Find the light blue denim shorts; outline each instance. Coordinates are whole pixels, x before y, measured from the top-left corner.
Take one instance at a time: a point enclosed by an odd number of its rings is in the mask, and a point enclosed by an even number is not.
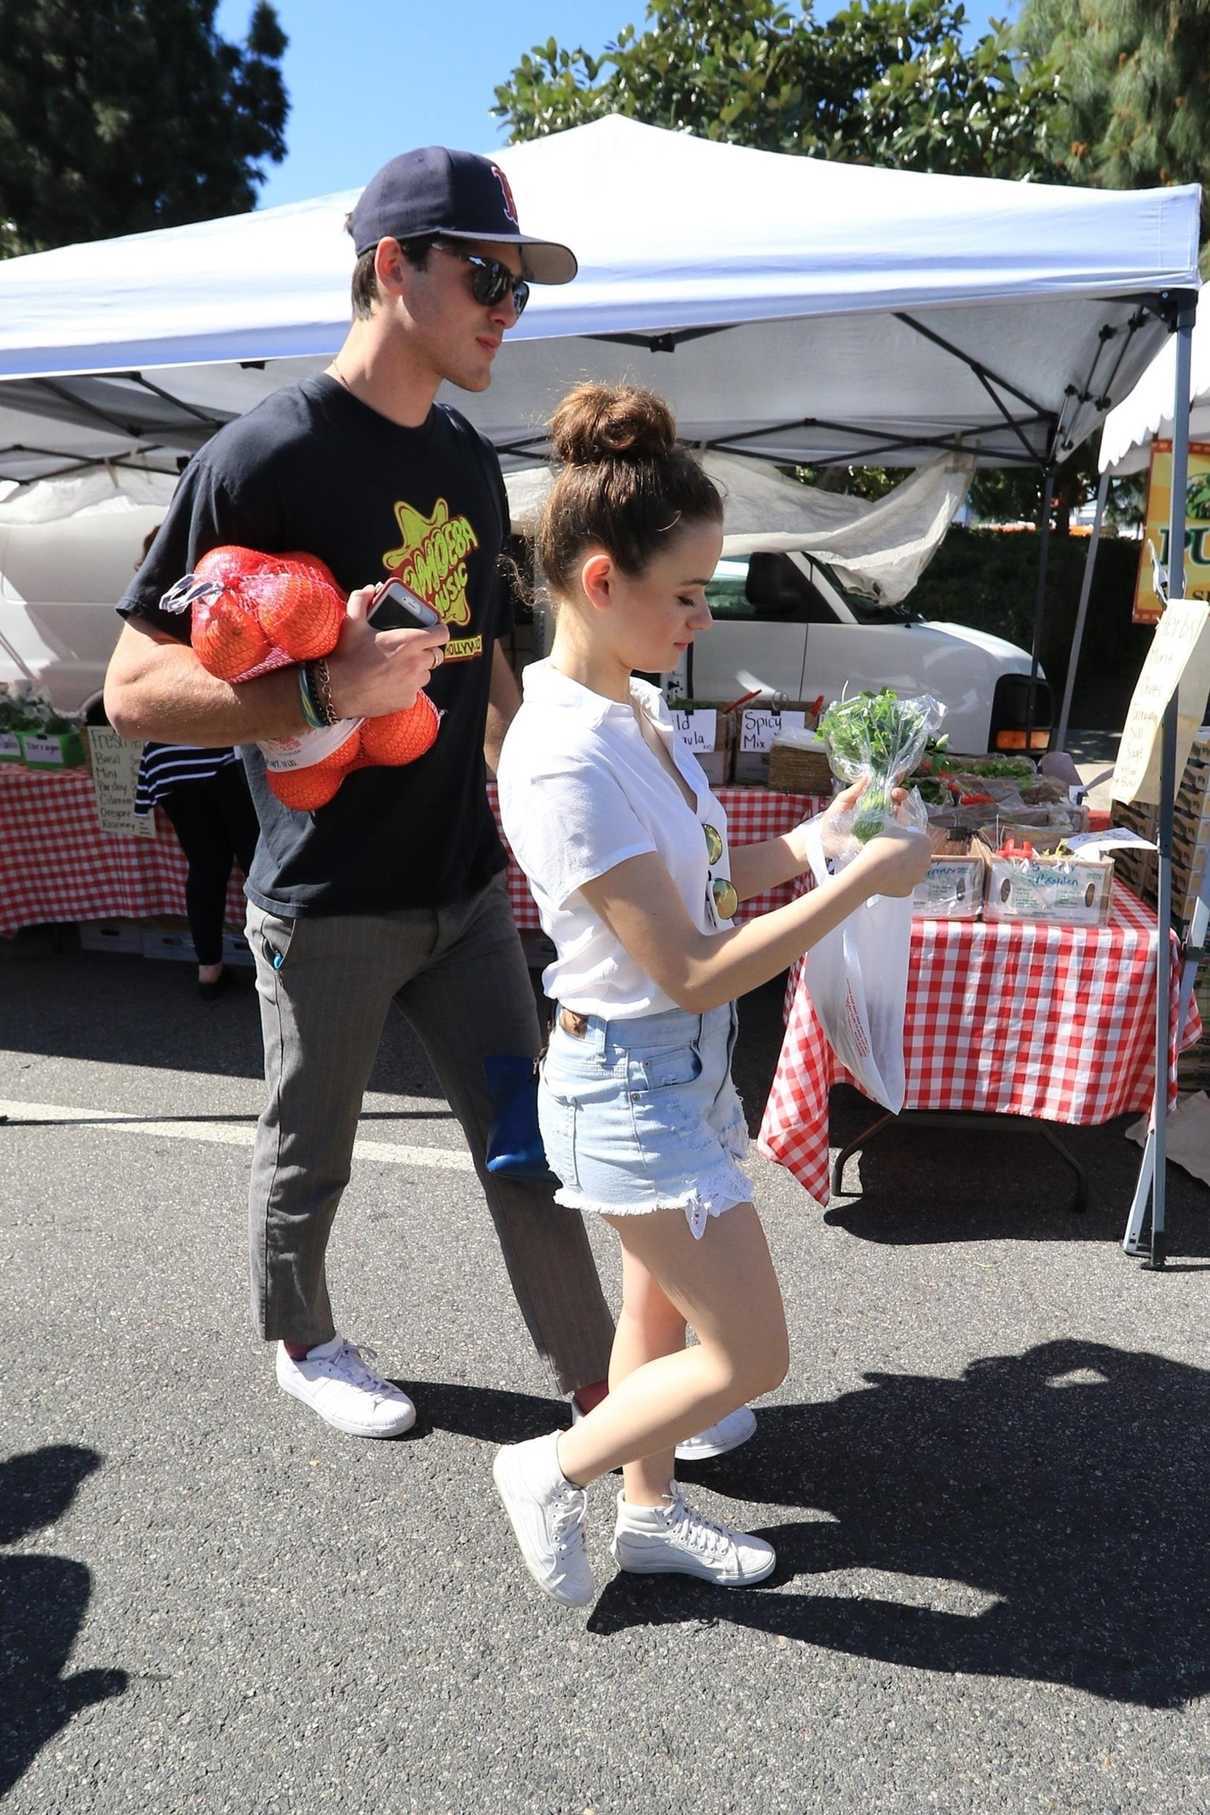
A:
[[[734,1005],[723,1005],[701,1016],[677,1009],[632,1019],[606,1020],[595,1016],[575,1017],[584,1032],[569,1032],[557,1014],[540,1075],[537,1112],[548,1164],[561,1183],[554,1200],[566,1207],[615,1215],[645,1214],[663,1208],[682,1208],[694,1237],[700,1239],[709,1218],[753,1197],[751,1184],[740,1165],[748,1149],[747,1125],[730,1073],[737,1025]]]

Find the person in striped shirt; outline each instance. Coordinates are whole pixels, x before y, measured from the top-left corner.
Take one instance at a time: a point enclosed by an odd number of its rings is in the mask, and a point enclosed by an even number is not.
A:
[[[198,989],[203,1000],[215,1000],[225,984],[222,943],[227,889],[233,863],[247,874],[260,830],[241,761],[235,747],[202,747],[150,742],[145,743],[137,780],[135,812],[143,815],[161,805],[173,825],[187,860],[186,909],[198,964]],[[153,528],[143,542],[144,558],[157,531]]]

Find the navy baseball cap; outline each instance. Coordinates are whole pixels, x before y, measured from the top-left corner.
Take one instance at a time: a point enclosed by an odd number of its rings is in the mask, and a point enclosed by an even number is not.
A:
[[[428,147],[404,153],[387,163],[368,182],[350,216],[349,225],[358,258],[387,237],[400,241],[436,235],[446,238],[510,243],[520,247],[524,278],[540,284],[564,284],[574,279],[578,268],[574,254],[564,245],[527,236],[520,231],[516,206],[506,174],[495,162],[475,154],[439,147]]]

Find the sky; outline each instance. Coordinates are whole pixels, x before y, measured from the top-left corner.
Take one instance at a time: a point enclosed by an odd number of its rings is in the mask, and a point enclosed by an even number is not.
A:
[[[499,125],[489,114],[496,85],[505,81],[524,52],[553,35],[560,44],[600,51],[625,23],[643,24],[645,0],[341,0],[275,0],[282,27],[291,41],[282,64],[292,106],[287,129],[288,154],[282,165],[269,165],[258,206],[272,206],[359,186],[389,157],[408,147],[436,143],[487,153],[506,142]],[[215,24],[224,39],[243,42],[254,0],[220,0]],[[1012,13],[1012,0],[966,0],[974,36],[986,28],[989,17]],[[839,7],[830,0],[817,0],[816,17],[826,18]]]

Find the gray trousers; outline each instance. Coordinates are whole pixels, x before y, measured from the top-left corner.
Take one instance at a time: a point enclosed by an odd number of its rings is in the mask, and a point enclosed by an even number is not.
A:
[[[482,893],[440,909],[406,909],[380,914],[278,918],[249,903],[246,932],[256,959],[268,1097],[257,1129],[249,1197],[253,1320],[264,1339],[316,1344],[331,1338],[334,1327],[325,1274],[325,1254],[335,1213],[348,1180],[359,1114],[392,998],[420,1040],[469,1144],[516,1298],[533,1341],[564,1394],[607,1376],[613,1329],[580,1215],[554,1204],[546,1187],[486,1173],[483,1156],[491,1111],[482,1061],[492,1054],[537,1055],[541,1045],[540,1019],[501,873]]]

